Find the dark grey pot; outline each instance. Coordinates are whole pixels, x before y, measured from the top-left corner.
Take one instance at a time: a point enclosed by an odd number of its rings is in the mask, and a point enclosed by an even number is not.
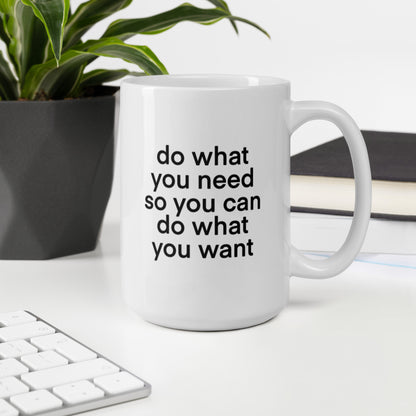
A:
[[[94,250],[97,244],[102,221],[111,191],[113,172],[114,136],[113,138],[115,105],[114,89],[106,89],[106,95],[80,99],[49,101],[7,101],[0,102],[0,259],[47,259]]]

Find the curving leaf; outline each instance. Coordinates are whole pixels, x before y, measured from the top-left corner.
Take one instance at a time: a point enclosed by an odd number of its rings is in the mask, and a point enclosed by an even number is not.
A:
[[[6,14],[11,15],[16,1],[17,0],[0,0],[0,12]]]
[[[100,40],[90,40],[81,45],[75,50],[81,50],[86,53],[93,54],[97,56],[104,56],[114,58],[119,58],[131,63],[138,65],[147,75],[155,75],[166,74],[168,73],[165,67],[156,55],[152,51],[148,46],[140,46],[127,44],[117,38],[107,38]]]
[[[142,72],[132,72],[125,69],[112,70],[104,69],[98,69],[89,72],[82,75],[80,82],[79,88],[81,89],[89,87],[101,85],[105,83],[115,81],[119,79],[129,75],[136,76],[142,76],[146,74]]]
[[[69,19],[65,28],[63,45],[64,51],[80,41],[82,36],[96,23],[118,11],[128,6],[133,0],[89,0],[80,5]]]
[[[218,8],[222,9],[230,14],[231,14],[230,10],[226,2],[222,0],[206,0],[208,1],[212,4]],[[230,22],[233,28],[237,34],[239,33],[238,30],[238,28],[234,19],[232,18],[230,18]]]
[[[36,16],[43,24],[51,44],[53,53],[55,57],[58,66],[61,55],[63,40],[64,28],[67,21],[70,7],[70,0],[21,0],[23,4],[31,7]]]
[[[0,50],[0,98],[6,100],[16,100],[18,97],[18,85],[16,80],[10,68],[8,63]]]
[[[55,67],[53,59],[47,62],[33,67],[28,73],[22,91],[22,97],[30,99],[35,99],[41,96],[55,99],[64,98],[71,95],[71,93],[77,90],[84,68],[98,56],[103,56],[123,59],[127,62],[135,64],[139,67],[147,74],[153,75],[166,74],[166,69],[154,53],[146,46],[129,45],[117,38],[110,38],[102,40],[92,40],[80,45],[76,48],[70,50],[63,53],[60,62],[60,67]]]
[[[247,19],[236,16],[232,16],[232,19],[237,22],[241,22],[251,26],[255,28],[264,34],[270,39],[270,36],[268,32],[260,26],[257,24]]]
[[[110,24],[103,37],[118,37],[123,40],[125,40],[134,35],[139,34],[157,34],[167,30],[179,23],[184,21],[188,21],[205,24],[210,23],[214,23],[224,18],[238,20],[253,26],[265,34],[269,37],[268,33],[258,25],[250,21],[232,15],[228,12],[220,8],[210,9],[205,9],[199,8],[187,3],[185,3],[169,11],[145,18],[129,19],[120,19]]]
[[[27,75],[22,88],[21,97],[33,100],[44,98],[53,99],[66,98],[78,83],[85,66],[88,61],[88,56],[78,51],[70,50],[62,54],[59,67],[56,67],[56,61],[52,59],[42,64],[33,66]]]
[[[48,38],[42,23],[35,15],[30,7],[24,5],[20,0],[14,1],[13,9],[9,10],[10,14],[6,16],[4,21],[7,22],[4,27],[9,38],[8,49],[9,56],[15,68],[16,73],[20,80],[24,80],[25,75],[31,66],[38,64],[44,61],[44,57],[45,49],[48,44]]]
[[[8,48],[8,46],[10,42],[10,38],[7,32],[6,27],[7,23],[6,22],[6,17],[4,13],[0,12],[0,40],[2,40],[5,44]]]

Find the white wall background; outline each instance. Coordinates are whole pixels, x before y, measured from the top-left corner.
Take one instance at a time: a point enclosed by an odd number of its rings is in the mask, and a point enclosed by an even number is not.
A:
[[[228,22],[224,21],[212,26],[204,26],[191,23],[182,23],[169,31],[157,36],[137,36],[130,41],[150,46],[166,65],[170,73],[242,73],[272,75],[290,79],[292,83],[292,95],[295,100],[316,99],[332,101],[345,108],[355,119],[361,128],[406,131],[416,131],[416,3],[412,0],[316,0],[229,0],[229,5],[234,14],[254,20],[268,30],[271,35],[272,41],[250,27],[240,24],[240,37],[236,36]],[[303,128],[295,135],[292,145],[292,152],[297,152],[338,135],[335,128],[324,122],[315,122]],[[140,17],[160,12],[178,5],[181,1],[167,0],[150,1],[136,0],[128,8],[118,13],[117,17]],[[121,67],[124,63],[106,59],[94,62],[94,66]],[[97,37],[103,32],[108,20],[90,32],[90,36]],[[207,1],[196,0],[192,3],[203,7],[211,7]]]

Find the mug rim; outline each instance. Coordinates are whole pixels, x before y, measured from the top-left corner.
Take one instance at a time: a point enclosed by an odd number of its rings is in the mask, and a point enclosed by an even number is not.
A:
[[[199,90],[203,91],[216,90],[247,90],[255,88],[278,86],[289,86],[290,82],[288,80],[272,76],[266,76],[235,74],[177,74],[173,75],[167,75],[133,76],[125,78],[120,85],[135,85],[141,87],[159,88],[166,89]]]

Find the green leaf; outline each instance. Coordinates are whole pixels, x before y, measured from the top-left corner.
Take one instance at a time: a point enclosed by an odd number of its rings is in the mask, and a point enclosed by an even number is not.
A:
[[[15,4],[16,0],[0,0],[0,12],[8,15],[12,14]]]
[[[44,61],[44,57],[45,49],[48,43],[48,38],[42,23],[35,15],[30,7],[24,5],[20,0],[14,1],[13,9],[9,11],[10,15],[4,16],[7,23],[4,27],[9,38],[8,49],[8,53],[17,74],[22,82],[29,68]]]
[[[69,19],[64,32],[64,50],[66,50],[70,47],[79,42],[81,38],[93,25],[116,12],[128,6],[133,0],[89,0],[80,5]]]
[[[146,73],[132,72],[125,69],[112,70],[102,69],[98,69],[89,72],[82,75],[80,82],[80,89],[95,86],[101,85],[105,83],[115,81],[128,75],[137,76],[142,76]]]
[[[18,97],[18,87],[17,82],[13,75],[8,63],[0,50],[0,95],[1,99],[8,100],[16,100]]]
[[[70,5],[70,0],[21,0],[25,5],[30,6],[38,19],[43,23],[50,42],[52,46],[53,53],[55,57],[57,65],[59,65],[63,42],[64,28],[67,21]]]
[[[232,16],[232,19],[235,21],[241,22],[251,26],[255,28],[261,32],[265,35],[270,39],[270,35],[269,34],[267,31],[257,24],[247,19],[236,16]]]
[[[230,10],[226,2],[222,0],[208,0],[209,2],[218,8],[222,9],[230,14],[231,14]],[[234,19],[230,18],[230,22],[233,28],[237,34],[239,33],[238,30],[238,28]]]
[[[77,85],[81,76],[83,70],[88,60],[88,56],[78,51],[70,50],[62,54],[60,61],[60,66],[56,68],[56,61],[52,59],[42,64],[33,66],[26,76],[21,93],[22,98],[34,100],[44,97],[52,99],[64,98],[68,96],[73,88]]]
[[[0,40],[2,40],[8,48],[8,46],[10,42],[10,40],[9,36],[7,32],[6,25],[6,17],[1,11],[0,14]]]
[[[219,8],[211,9],[205,9],[199,8],[187,3],[185,3],[175,8],[160,14],[144,18],[130,19],[120,19],[110,24],[103,37],[119,37],[123,41],[136,34],[157,34],[167,30],[179,23],[184,21],[188,21],[205,24],[210,23],[214,23],[224,18],[239,20],[252,26],[258,29],[268,36],[266,31],[256,24],[247,20],[233,16],[228,12]]]
[[[77,90],[84,67],[90,63],[98,56],[103,56],[123,59],[127,62],[135,64],[139,67],[147,74],[153,75],[166,74],[166,69],[154,53],[146,46],[129,45],[117,38],[110,38],[101,40],[92,40],[78,46],[78,47],[65,52],[62,55],[59,68],[55,68],[53,60],[32,67],[27,76],[23,87],[22,94],[23,98],[34,99],[39,96],[44,96],[55,99],[64,98],[71,95],[72,92]]]
[[[76,50],[81,50],[86,53],[93,54],[97,56],[104,56],[114,58],[119,58],[131,63],[138,65],[147,75],[154,75],[167,74],[168,72],[162,63],[154,53],[146,46],[140,46],[127,44],[117,38],[107,38],[100,40],[91,40],[79,46]]]

